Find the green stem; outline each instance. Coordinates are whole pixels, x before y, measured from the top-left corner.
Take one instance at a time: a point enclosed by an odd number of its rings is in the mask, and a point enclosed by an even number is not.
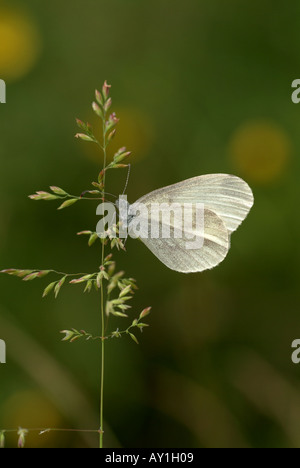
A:
[[[103,412],[104,390],[104,376],[105,354],[105,341],[104,337],[105,333],[105,314],[104,299],[103,282],[103,278],[101,278],[101,334],[102,340],[101,345],[102,343],[101,350],[101,377],[100,400],[100,448],[103,448],[103,432],[104,434],[103,425]],[[103,123],[103,153],[104,157],[103,166],[104,171],[103,180],[103,197],[105,190],[105,180],[106,158],[106,139],[105,118],[104,114]],[[105,250],[104,238],[102,241],[102,265],[104,264]]]
[[[101,323],[102,321],[101,330],[101,337],[102,335],[101,344],[101,355],[102,353],[101,360],[101,379],[100,400],[100,448],[103,448],[103,407],[104,385],[104,363],[105,365],[104,354],[105,349],[104,346],[105,341],[104,338],[104,301],[103,284],[103,280],[101,280]],[[104,242],[103,244],[102,253],[104,250]]]

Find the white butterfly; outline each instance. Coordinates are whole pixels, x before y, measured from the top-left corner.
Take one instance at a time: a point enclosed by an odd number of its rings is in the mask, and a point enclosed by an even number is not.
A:
[[[215,267],[226,257],[230,247],[230,236],[247,216],[254,202],[253,194],[247,183],[238,177],[226,174],[210,174],[196,177],[156,190],[138,199],[134,204],[129,206],[128,226],[129,232],[134,220],[135,216],[131,214],[136,206],[142,204],[149,208],[152,204],[163,203],[169,204],[176,203],[180,205],[200,203],[204,205],[204,218],[203,245],[197,249],[186,249],[186,239],[172,236],[168,238],[161,236],[154,238],[150,235],[141,235],[140,239],[160,261],[173,270],[186,273],[198,272]],[[174,218],[171,222],[173,228],[176,228]]]

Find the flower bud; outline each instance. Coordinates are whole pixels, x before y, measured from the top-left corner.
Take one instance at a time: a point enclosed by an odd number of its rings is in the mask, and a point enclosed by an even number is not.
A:
[[[95,90],[95,95],[96,99],[100,106],[103,106],[104,102],[103,103],[103,98],[100,92],[101,91]]]
[[[95,102],[93,102],[92,105],[92,107],[94,111],[99,117],[103,119],[103,113],[99,105]]]
[[[113,141],[111,140],[115,137],[116,131],[116,129],[114,129],[108,136],[108,142]]]
[[[85,134],[79,133],[78,132],[75,136],[75,138],[81,139],[81,140],[89,142],[93,142],[95,141],[92,137]]]
[[[20,428],[19,427],[18,434],[19,437],[18,442],[18,448],[24,448],[25,444],[25,439],[26,435],[28,432],[28,430]]]
[[[105,102],[108,98],[111,86],[107,84],[107,81],[105,81],[102,89],[102,92]]]
[[[65,337],[61,340],[64,341],[68,341],[74,336],[74,332],[70,330],[63,330],[59,333],[65,334]]]
[[[104,106],[104,110],[107,112],[110,108],[112,104],[112,99],[110,98],[109,97]]]
[[[4,448],[5,446],[5,433],[6,432],[2,431],[0,433],[0,448]]]
[[[67,195],[67,194],[64,190],[59,187],[54,186],[50,186],[51,191],[58,195]]]
[[[145,317],[150,314],[151,308],[152,307],[147,307],[149,308],[144,309],[141,313],[139,317],[141,319]]]

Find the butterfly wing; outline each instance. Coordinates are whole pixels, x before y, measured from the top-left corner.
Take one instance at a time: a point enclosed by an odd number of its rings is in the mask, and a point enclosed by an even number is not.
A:
[[[206,208],[217,214],[223,221],[230,234],[237,229],[237,228],[247,216],[254,202],[253,194],[247,183],[238,177],[226,174],[209,174],[192,178],[154,191],[140,198],[137,202],[146,204],[147,206],[152,203],[194,203],[203,203]]]
[[[186,244],[192,239],[186,235],[190,233],[185,230],[181,238],[176,238],[174,235],[167,238],[159,237],[154,239],[151,235],[151,220],[146,219],[146,227],[144,233],[141,234],[139,238],[159,260],[172,270],[185,273],[198,272],[215,267],[225,258],[229,249],[229,234],[222,220],[212,211],[204,209],[204,231],[198,232],[193,229],[192,234],[201,238],[202,243],[200,248],[187,249]],[[178,220],[173,218],[171,221],[173,232],[180,228],[176,224]],[[160,232],[162,232],[163,224],[160,218],[159,225]],[[132,229],[129,222],[129,234]]]

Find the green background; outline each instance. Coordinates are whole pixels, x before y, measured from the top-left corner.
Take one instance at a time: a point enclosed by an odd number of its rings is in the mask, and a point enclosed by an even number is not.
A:
[[[0,1],[0,76],[7,84],[7,103],[0,106],[0,268],[54,268],[61,271],[94,271],[100,264],[99,244],[88,249],[85,239],[76,237],[76,232],[96,227],[95,205],[84,202],[58,213],[55,202],[34,202],[26,196],[55,184],[79,195],[97,176],[102,163],[88,144],[75,140],[75,117],[95,122],[90,106],[96,87],[100,88],[106,78],[112,85],[113,108],[121,118],[119,143],[133,150],[131,175],[127,192],[130,202],[154,189],[201,174],[218,172],[233,173],[244,178],[254,190],[255,204],[248,218],[232,237],[232,247],[225,261],[215,269],[199,274],[184,275],[167,269],[139,242],[129,239],[126,253],[116,253],[117,267],[138,280],[139,289],[133,303],[132,316],[152,304],[151,327],[145,330],[139,346],[125,337],[106,344],[105,418],[106,422],[105,443],[107,447],[300,447],[300,368],[291,362],[291,342],[300,336],[299,295],[299,257],[300,107],[291,102],[291,82],[300,76],[300,5],[298,1],[182,0],[130,0],[16,1]],[[100,299],[97,294],[83,295],[81,286],[65,286],[58,299],[40,297],[48,278],[27,283],[2,275],[0,279],[0,337],[7,343],[7,365],[0,365],[0,428],[33,427],[97,428],[99,407],[100,351],[98,342],[61,343],[59,330],[75,327],[98,335],[100,328]],[[27,447],[97,447],[97,435],[51,433],[40,437],[34,432],[28,436]],[[24,17],[36,33],[26,53],[5,40],[5,7]],[[123,189],[127,171],[108,174],[107,190],[118,195]],[[31,65],[20,70],[20,61],[31,49],[37,48]],[[16,434],[8,437],[8,445],[16,446]],[[7,65],[3,55],[15,58]]]

